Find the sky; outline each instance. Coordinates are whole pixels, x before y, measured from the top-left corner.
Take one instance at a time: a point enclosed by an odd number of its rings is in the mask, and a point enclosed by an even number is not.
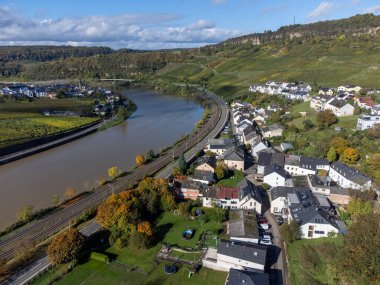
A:
[[[380,15],[380,0],[304,0],[300,1],[290,0],[106,0],[0,0],[0,45],[65,45],[108,46],[114,48],[153,49],[195,47],[216,43],[232,37],[268,30],[277,30],[280,26],[293,24],[294,20],[298,24],[310,23],[325,20],[345,18],[358,14],[369,13]]]

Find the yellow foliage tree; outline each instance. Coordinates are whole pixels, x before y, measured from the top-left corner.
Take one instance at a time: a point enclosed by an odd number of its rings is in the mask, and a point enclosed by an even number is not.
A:
[[[353,148],[346,148],[343,153],[341,157],[342,161],[349,164],[353,164],[356,163],[360,156],[358,150],[357,150]]]
[[[144,234],[149,237],[153,235],[153,232],[151,224],[147,221],[145,221],[138,223],[137,230],[140,233]]]
[[[77,193],[75,189],[71,187],[68,187],[65,192],[64,194],[64,198],[67,200],[68,200],[74,197],[76,194]]]
[[[144,156],[141,154],[137,154],[135,160],[137,165],[140,166],[144,164],[145,160]]]
[[[114,166],[109,168],[108,169],[108,176],[112,178],[113,179],[114,179],[118,176],[120,172],[118,168],[119,167]]]

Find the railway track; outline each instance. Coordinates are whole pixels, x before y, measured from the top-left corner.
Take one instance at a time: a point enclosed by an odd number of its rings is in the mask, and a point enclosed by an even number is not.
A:
[[[199,143],[200,139],[204,138],[214,130],[222,116],[222,111],[221,104],[225,103],[215,95],[209,94],[209,98],[211,102],[211,111],[212,115],[197,133],[187,138],[185,144],[183,141],[174,146],[174,148],[149,164],[141,166],[131,173],[113,182],[100,187],[68,207],[59,209],[51,213],[45,217],[30,223],[0,238],[0,259],[4,260],[8,260],[14,257],[20,253],[33,247],[69,225],[72,220],[78,218],[81,214],[90,209],[97,206],[109,196],[114,193],[118,193],[131,187],[141,179],[147,176],[152,175],[162,169],[173,161],[173,157],[177,157],[192,148]]]

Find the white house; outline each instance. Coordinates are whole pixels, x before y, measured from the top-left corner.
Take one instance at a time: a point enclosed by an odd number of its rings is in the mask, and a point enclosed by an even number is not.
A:
[[[246,269],[252,269],[260,271],[264,271],[266,263],[267,247],[250,243],[241,242],[235,241],[221,240],[216,250],[209,247],[202,261],[202,265],[207,268],[224,271],[228,271],[232,268],[233,269],[245,270]]]
[[[334,92],[332,88],[321,88],[318,92],[319,95],[326,95],[331,96],[335,93]]]
[[[264,174],[263,182],[273,187],[280,186],[285,186],[292,187],[293,185],[292,181],[290,178],[288,179],[286,171],[280,166],[279,166],[275,164],[271,164],[271,165],[265,167]]]
[[[334,181],[340,186],[344,188],[349,188],[359,190],[367,190],[371,188],[372,183],[371,179],[359,171],[353,168],[346,165],[346,164],[336,161],[331,164],[329,175],[333,181]]]
[[[270,148],[268,143],[265,139],[264,141],[260,141],[260,142],[252,146],[252,154],[255,158],[256,160],[258,157],[258,153],[261,151],[266,150]]]
[[[304,176],[310,174],[317,174],[317,171],[324,170],[328,173],[330,167],[329,163],[326,159],[318,158],[305,157],[296,155],[285,155],[285,164],[284,169],[289,173],[294,176]]]
[[[262,202],[258,187],[251,182],[249,181],[245,178],[237,185],[240,191],[239,192],[239,196],[238,209],[254,210],[258,213],[262,213]]]
[[[204,207],[211,207],[215,206],[226,209],[230,210],[234,210],[239,209],[238,205],[240,197],[240,189],[237,187],[215,187],[209,186],[202,191],[199,195],[200,198]]]
[[[283,135],[282,134],[284,129],[285,128],[277,124],[274,124],[267,127],[262,128],[262,134],[264,138],[278,137]]]
[[[325,108],[325,110],[328,109],[332,111],[337,117],[350,116],[354,114],[354,106],[353,106],[345,101],[343,100],[339,100],[335,98],[332,99],[326,103]]]
[[[231,148],[234,144],[233,140],[231,139],[209,139],[205,149],[206,151],[210,151],[216,154],[217,155],[223,155],[223,154],[227,149]]]
[[[287,211],[289,205],[287,195],[294,192],[294,188],[290,187],[274,187],[270,189],[270,204],[271,208],[270,209],[271,213],[279,215],[283,215],[287,216],[288,212]]]
[[[327,95],[320,95],[318,96],[313,96],[310,102],[310,108],[311,108],[317,111],[321,111],[325,109],[325,106],[328,101],[331,100],[331,97]]]
[[[357,129],[359,130],[363,130],[368,129],[373,127],[377,124],[380,124],[380,115],[362,115],[358,118],[357,125]]]
[[[357,85],[348,84],[340,86],[337,88],[338,92],[341,91],[352,92],[359,93],[360,92],[362,88],[359,86]]]

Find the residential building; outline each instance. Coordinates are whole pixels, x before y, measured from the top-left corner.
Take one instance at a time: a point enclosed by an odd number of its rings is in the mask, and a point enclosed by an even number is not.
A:
[[[294,188],[290,187],[285,187],[282,186],[278,187],[274,187],[270,189],[270,203],[271,207],[270,209],[271,213],[279,215],[284,215],[286,218],[288,214],[288,205],[289,207],[288,198],[288,194],[293,193],[294,193]]]
[[[224,285],[269,285],[269,277],[267,273],[256,272],[245,270],[239,270],[231,268],[227,277],[226,284]]]
[[[209,268],[217,270],[228,271],[232,268],[233,269],[244,270],[254,270],[263,272],[265,270],[267,251],[267,247],[250,243],[239,242],[235,241],[221,240],[217,248],[216,249],[209,247],[202,261],[202,265],[207,268]]]
[[[361,87],[357,85],[347,84],[345,85],[339,86],[337,89],[338,91],[351,92],[359,93],[361,91]]]
[[[380,124],[380,115],[360,115],[357,122],[357,129],[359,130],[363,130],[375,127],[375,125]]]
[[[331,101],[331,97],[327,95],[320,95],[318,96],[313,96],[310,102],[310,108],[311,108],[317,111],[321,111],[325,109],[326,104],[330,99]]]
[[[229,169],[234,170],[244,171],[245,167],[245,156],[244,152],[241,148],[237,147],[231,147],[223,152],[223,154],[222,159]]]
[[[349,188],[357,190],[367,190],[371,188],[372,182],[370,178],[364,174],[354,168],[350,167],[343,163],[338,161],[336,161],[331,164],[329,175],[333,181],[334,181],[341,187],[345,188]]]
[[[257,222],[256,213],[253,211],[237,210],[239,211],[229,211],[229,221],[227,227],[227,233],[230,237],[231,240],[237,241],[248,242],[258,244],[259,240],[259,232]]]
[[[175,181],[174,186],[174,193],[177,198],[183,199],[187,199],[196,200],[202,191],[206,186],[206,185],[200,182],[191,180],[184,178],[185,179],[180,179]]]
[[[251,182],[245,178],[237,185],[239,189],[239,196],[238,209],[241,209],[254,210],[258,213],[262,213],[262,200],[260,195],[259,188]]]
[[[234,144],[233,140],[231,139],[209,139],[206,147],[206,151],[210,151],[216,154],[217,155],[222,155],[227,149],[231,148]]]
[[[369,110],[371,110],[374,106],[378,105],[372,97],[358,97],[356,98],[355,99],[355,103],[359,106],[357,107],[363,108]]]
[[[192,180],[196,182],[199,182],[203,184],[209,185],[215,182],[214,173],[210,171],[200,170],[198,170],[196,169],[191,177]]]
[[[284,129],[285,128],[277,124],[274,124],[267,127],[262,128],[262,134],[264,138],[278,137],[283,135],[282,134]]]
[[[354,114],[354,106],[353,106],[345,101],[346,100],[339,100],[335,98],[332,99],[326,103],[325,108],[325,110],[328,109],[332,111],[337,117],[350,116]]]
[[[195,161],[195,165],[197,165],[195,169],[198,170],[206,171],[215,172],[216,164],[217,164],[215,156],[204,156],[199,158]]]
[[[270,166],[265,167],[264,173],[263,182],[273,187],[280,186],[287,186],[292,187],[293,185],[291,178],[289,177],[288,176],[286,172],[282,167],[275,164],[268,165]]]
[[[324,87],[320,88],[320,89],[318,93],[320,95],[326,95],[330,96],[334,95],[334,90],[331,88],[327,88]]]

